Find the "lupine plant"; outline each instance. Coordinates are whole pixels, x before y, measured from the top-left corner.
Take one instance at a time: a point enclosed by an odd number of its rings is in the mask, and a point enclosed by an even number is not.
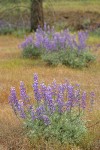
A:
[[[63,30],[57,33],[54,27],[47,26],[45,23],[43,30],[41,27],[38,27],[37,32],[36,30],[35,36],[31,36],[27,37],[23,43],[21,45],[23,56],[28,57],[37,57],[42,55],[42,59],[48,63],[54,65],[62,64],[67,65],[74,67],[82,67],[87,65],[90,61],[94,60],[94,58],[90,52],[89,51],[89,47],[87,46],[88,32],[86,31],[80,31],[76,34],[74,34],[70,33],[68,29],[67,30]]]
[[[86,42],[88,38],[88,32],[80,31],[79,30],[78,34],[71,34],[67,28],[67,30],[63,30],[59,32],[56,32],[54,27],[47,26],[45,23],[43,30],[40,26],[39,26],[37,30],[36,29],[35,37],[31,36],[27,37],[23,43],[22,42],[21,46],[23,49],[29,46],[30,45],[34,47],[39,48],[41,51],[41,49],[45,49],[48,52],[54,51],[65,50],[68,48],[73,49],[71,50],[76,49],[79,51],[79,52],[86,49],[87,48],[87,44]]]
[[[34,79],[33,86],[32,84],[34,94],[34,98],[33,103],[30,99],[26,92],[26,90],[23,82],[21,80],[20,85],[20,100],[18,100],[16,93],[16,91],[14,87],[11,88],[11,90],[9,98],[9,102],[13,109],[15,113],[18,117],[23,119],[24,126],[27,132],[28,137],[32,140],[37,139],[44,137],[45,140],[53,139],[54,138],[62,143],[77,144],[79,144],[87,132],[86,123],[83,119],[83,117],[84,111],[88,109],[87,104],[89,103],[89,99],[87,103],[87,95],[86,91],[82,91],[79,84],[77,84],[74,86],[67,81],[61,84],[58,84],[55,80],[49,85],[44,84],[46,83],[40,83],[39,85],[38,79],[38,75],[34,73]],[[93,105],[95,97],[94,93],[92,91],[90,98],[91,109]]]

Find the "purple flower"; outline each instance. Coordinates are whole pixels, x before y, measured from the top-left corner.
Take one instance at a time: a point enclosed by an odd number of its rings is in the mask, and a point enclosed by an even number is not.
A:
[[[51,52],[57,51],[70,49],[73,50],[78,50],[76,51],[81,52],[85,50],[86,50],[87,46],[88,48],[86,41],[87,43],[88,33],[87,31],[83,32],[85,31],[79,31],[77,36],[76,34],[72,34],[68,31],[70,30],[63,30],[59,32],[56,32],[54,28],[54,27],[47,26],[45,22],[44,26],[44,29],[43,29],[39,26],[38,25],[38,29],[37,29],[34,37],[30,36],[25,39],[25,40],[21,45],[21,47],[23,50],[29,46],[38,48],[40,50],[45,50],[47,53],[48,51]],[[77,37],[78,35],[78,40],[77,41]]]
[[[63,109],[62,111],[64,104],[64,89],[63,85],[59,85],[58,90],[57,100],[55,101],[57,101],[58,111],[60,113],[62,113]]]
[[[16,115],[19,114],[21,118],[25,118],[27,116],[25,114],[23,102],[21,101],[22,100],[18,101],[16,94],[15,88],[13,87],[12,86],[11,91],[9,98],[10,105],[11,105]]]
[[[25,85],[24,87],[24,82],[20,81],[20,95],[21,99],[24,103],[25,104],[29,103],[29,98],[26,92]]]
[[[30,111],[29,109],[31,117],[33,121],[37,118],[36,117],[35,110],[32,108],[34,107],[30,108]]]
[[[21,118],[26,119],[26,117],[30,116],[33,121],[36,119],[40,121],[43,120],[45,125],[49,125],[51,123],[50,119],[53,114],[55,113],[62,114],[66,111],[71,113],[72,111],[70,110],[78,110],[79,112],[86,109],[86,101],[87,95],[85,91],[83,92],[81,92],[80,85],[78,85],[78,84],[74,86],[69,83],[67,82],[69,81],[65,81],[65,83],[61,84],[56,83],[56,81],[53,81],[51,85],[46,86],[44,83],[40,84],[39,85],[38,79],[38,75],[36,74],[34,74],[34,83],[33,85],[35,98],[37,101],[37,103],[33,105],[34,104],[27,103],[28,98],[24,84],[21,80],[20,85],[20,95],[21,99],[19,100],[17,99],[16,92],[14,87],[11,88],[11,90],[9,98],[9,102],[13,109],[17,116],[18,114]],[[90,97],[91,109],[94,103],[95,96],[94,92],[92,92],[90,93]],[[77,109],[78,108],[80,109]]]
[[[86,50],[87,44],[86,46],[86,42],[88,37],[88,32],[80,31],[78,33],[78,48],[79,52],[81,50]]]
[[[34,37],[30,36],[26,38],[24,42],[19,46],[23,49],[29,46],[33,46],[33,38]]]
[[[22,101],[19,101],[18,103],[17,110],[21,118],[25,119],[26,117],[25,110],[24,109],[24,105]]]
[[[17,99],[15,87],[12,87],[10,92],[9,101],[10,104],[15,110],[18,106],[18,99]]]
[[[67,105],[67,110],[71,110],[74,105],[74,96],[75,98],[74,92],[74,88],[70,83],[67,87],[67,100],[66,107]]]
[[[46,99],[48,107],[50,113],[53,113],[55,110],[54,102],[53,101],[52,90],[51,86],[48,86],[46,92]]]
[[[45,125],[50,125],[51,122],[50,121],[49,117],[47,115],[43,115],[42,118],[44,122]]]
[[[37,102],[38,104],[41,99],[40,91],[38,85],[38,75],[36,74],[34,74],[34,81],[33,85],[35,100],[36,98]]]
[[[41,85],[40,83],[41,91],[40,89],[41,93],[41,98],[44,104],[44,106],[47,110],[47,105],[46,92],[47,88],[45,84],[43,82]]]
[[[45,114],[45,109],[43,105],[40,106],[36,108],[36,112],[37,118],[41,118],[42,115]]]

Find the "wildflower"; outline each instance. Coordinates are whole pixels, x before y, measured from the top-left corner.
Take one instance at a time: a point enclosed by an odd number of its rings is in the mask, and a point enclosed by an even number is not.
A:
[[[38,85],[38,75],[36,74],[34,74],[34,81],[33,85],[35,100],[36,98],[37,102],[38,104],[41,99],[41,97]]]
[[[26,95],[26,90],[24,86],[24,82],[20,81],[20,96],[22,101],[23,99],[24,104],[29,102],[29,98],[27,94]]]
[[[42,118],[44,122],[45,125],[50,125],[51,122],[50,121],[49,117],[47,115],[43,115]]]
[[[62,50],[66,50],[68,48],[72,50],[77,50],[78,52],[82,52],[81,51],[86,49],[87,47],[87,43],[86,43],[88,36],[88,32],[80,31],[79,31],[77,36],[76,34],[72,34],[68,31],[70,30],[63,30],[59,32],[59,33],[55,31],[54,27],[47,26],[45,22],[44,27],[44,29],[42,29],[39,25],[38,27],[37,31],[36,29],[35,37],[30,36],[26,38],[24,42],[20,46],[23,50],[29,46],[38,48],[39,50],[43,49],[47,52],[52,52]],[[78,35],[78,40],[77,41],[77,37]]]
[[[54,102],[53,101],[52,90],[51,86],[48,86],[46,92],[46,97],[48,108],[50,113],[53,113],[55,110]]]

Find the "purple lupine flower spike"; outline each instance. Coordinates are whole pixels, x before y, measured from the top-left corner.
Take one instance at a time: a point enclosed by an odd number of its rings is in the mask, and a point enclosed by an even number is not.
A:
[[[41,118],[42,115],[45,114],[45,109],[43,105],[39,106],[38,106],[36,110],[36,112],[37,118]]]
[[[49,111],[49,112],[53,113],[55,110],[54,102],[53,101],[52,90],[51,86],[48,86],[46,92],[46,98]]]
[[[67,100],[66,107],[67,105],[67,110],[71,110],[74,105],[73,106],[74,102],[74,88],[70,83],[67,88],[68,88],[67,91],[68,92],[67,95]]]
[[[40,91],[38,85],[38,75],[36,74],[34,74],[34,81],[33,85],[35,100],[36,98],[37,102],[38,104],[41,99]]]
[[[33,121],[36,119],[36,115],[34,110],[33,107],[30,109],[30,114]]]
[[[33,38],[34,37],[31,36],[27,37],[23,43],[22,43],[20,47],[23,49],[30,45],[33,45]]]
[[[26,92],[25,85],[24,87],[24,82],[20,81],[20,95],[21,99],[24,103],[25,104],[29,103],[29,97]]]
[[[18,106],[18,99],[17,99],[15,87],[12,87],[10,92],[9,101],[10,104],[13,108],[13,105],[16,109]]]
[[[63,85],[60,84],[58,88],[58,93],[57,98],[56,102],[57,100],[58,112],[61,113],[62,113],[64,104],[64,92]]]
[[[42,49],[48,52],[50,52],[62,50],[67,50],[65,49],[70,48],[72,50],[78,50],[76,51],[80,52],[87,49],[88,48],[87,44],[88,32],[86,31],[79,31],[78,34],[78,39],[77,41],[77,36],[76,34],[72,34],[68,31],[70,30],[64,30],[60,32],[59,33],[55,31],[53,27],[49,28],[51,27],[49,26],[45,23],[44,25],[44,29],[42,29],[39,25],[38,27],[37,31],[36,29],[35,37],[30,36],[26,38],[24,42],[20,46],[23,50],[29,46],[31,46],[33,49],[34,47],[39,49],[42,50]]]
[[[11,89],[10,98],[9,96],[10,104],[12,107],[16,115],[18,114],[21,116],[19,117],[25,118],[25,116],[26,116],[24,111],[23,102],[22,101],[18,101],[16,94],[15,88],[13,86]]]
[[[37,100],[37,104],[32,104],[26,103],[26,106],[24,103],[26,102],[27,98],[27,94],[25,89],[24,84],[21,80],[20,85],[20,94],[21,98],[19,101],[17,98],[15,88],[11,88],[11,90],[9,98],[9,102],[13,109],[17,116],[18,114],[20,118],[27,119],[28,115],[30,120],[34,122],[35,120],[42,121],[45,125],[49,125],[52,124],[52,116],[55,114],[61,115],[68,112],[70,114],[74,111],[82,111],[86,109],[86,104],[87,95],[85,91],[83,93],[81,90],[79,85],[74,86],[67,81],[64,81],[66,82],[62,84],[58,84],[54,81],[51,85],[45,85],[45,83],[39,84],[38,79],[38,75],[36,74],[34,74],[34,81],[33,85],[35,98]],[[90,93],[90,97],[91,109],[94,103],[95,96],[94,92],[92,92]]]
[[[45,125],[50,125],[51,122],[50,121],[49,117],[47,115],[43,115],[42,118],[44,122]]]
[[[21,118],[25,119],[26,117],[25,110],[24,109],[24,105],[22,101],[19,101],[18,104],[17,110]]]

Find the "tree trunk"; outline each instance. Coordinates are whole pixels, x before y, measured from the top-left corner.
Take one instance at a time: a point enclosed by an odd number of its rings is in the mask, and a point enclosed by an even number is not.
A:
[[[44,23],[43,10],[43,0],[31,0],[31,21],[30,19],[31,23],[31,31],[33,31],[34,30],[35,32],[39,24],[42,28]]]

